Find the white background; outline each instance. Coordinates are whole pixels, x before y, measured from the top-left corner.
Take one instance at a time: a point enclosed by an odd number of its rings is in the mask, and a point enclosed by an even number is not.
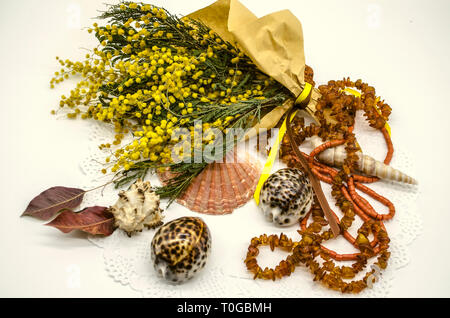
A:
[[[0,1],[0,29],[1,39],[0,64],[0,122],[1,135],[0,178],[1,182],[0,229],[0,297],[139,297],[137,292],[113,282],[104,271],[101,250],[89,243],[83,234],[65,236],[53,229],[43,227],[41,221],[19,217],[31,199],[45,189],[55,185],[78,186],[83,178],[78,164],[86,155],[89,122],[55,119],[49,112],[56,107],[61,94],[67,93],[68,85],[51,91],[48,83],[53,73],[59,69],[54,56],[80,60],[95,41],[83,28],[91,25],[104,0],[87,0],[31,1]],[[376,87],[377,91],[393,108],[391,119],[394,145],[412,154],[420,186],[419,209],[424,221],[423,234],[410,246],[411,262],[407,267],[398,271],[391,293],[393,297],[450,297],[449,212],[449,112],[448,97],[450,66],[449,59],[450,1],[365,1],[241,0],[258,17],[287,7],[299,18],[303,26],[307,64],[313,67],[317,84],[347,76],[355,80],[360,78]],[[185,14],[210,4],[212,0],[156,1],[152,4],[163,6],[174,13]],[[74,274],[80,277],[79,282],[71,280]]]

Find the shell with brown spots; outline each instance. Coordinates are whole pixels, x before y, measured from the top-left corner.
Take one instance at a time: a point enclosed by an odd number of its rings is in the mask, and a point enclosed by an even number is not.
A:
[[[194,276],[205,266],[211,247],[211,234],[206,224],[201,218],[195,217],[182,217],[167,223],[158,230],[153,239],[151,245],[151,256],[154,267],[158,274],[166,280],[174,284],[182,283],[190,279]]]

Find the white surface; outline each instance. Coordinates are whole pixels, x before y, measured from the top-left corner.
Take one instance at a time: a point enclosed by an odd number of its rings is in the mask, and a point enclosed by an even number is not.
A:
[[[67,91],[68,86],[52,91],[47,86],[52,74],[58,68],[54,56],[74,59],[81,58],[85,53],[80,47],[90,47],[95,43],[91,36],[80,29],[94,22],[89,18],[97,15],[96,10],[103,8],[102,1],[3,1],[0,5],[0,30],[2,39],[0,91],[2,99],[0,125],[2,142],[1,173],[2,212],[0,226],[0,243],[2,255],[0,265],[0,297],[135,297],[139,294],[112,281],[104,271],[101,252],[85,239],[84,235],[64,235],[42,226],[42,222],[19,216],[31,198],[46,188],[56,185],[78,186],[84,177],[77,166],[86,155],[89,122],[57,120],[48,113],[57,105],[59,96]],[[392,107],[391,125],[396,149],[403,148],[414,156],[421,195],[418,202],[424,221],[424,232],[410,247],[411,260],[409,265],[397,273],[390,297],[450,297],[450,264],[448,226],[450,218],[447,200],[449,171],[446,167],[450,153],[448,149],[448,124],[449,112],[445,97],[449,86],[449,62],[450,44],[448,40],[450,3],[446,1],[263,1],[242,0],[258,17],[276,10],[288,8],[299,18],[303,25],[307,63],[314,68],[316,82],[320,84],[328,80],[349,76],[353,79],[361,78],[376,87],[377,91]],[[187,13],[207,5],[213,1],[173,1],[152,1],[176,13]],[[75,17],[80,11],[80,21]]]

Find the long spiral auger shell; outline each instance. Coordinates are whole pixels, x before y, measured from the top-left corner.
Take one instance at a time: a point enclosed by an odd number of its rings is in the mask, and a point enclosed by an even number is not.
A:
[[[355,153],[359,156],[358,165],[359,171],[365,174],[378,177],[382,179],[406,183],[407,184],[412,184],[416,185],[417,181],[404,173],[373,158],[360,152]],[[347,155],[344,145],[327,149],[318,155],[318,159],[323,163],[338,167],[342,166]],[[321,138],[317,136],[313,136],[310,140],[313,147],[315,148],[324,143]]]

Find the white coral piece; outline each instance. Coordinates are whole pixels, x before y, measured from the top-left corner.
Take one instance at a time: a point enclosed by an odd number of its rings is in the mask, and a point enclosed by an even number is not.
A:
[[[133,232],[142,231],[145,227],[154,228],[163,224],[162,220],[163,218],[162,211],[159,206],[160,204],[160,197],[151,188],[150,182],[143,182],[142,180],[138,180],[126,191],[120,191],[118,201],[109,209],[115,218],[115,225],[126,232],[130,236]]]

